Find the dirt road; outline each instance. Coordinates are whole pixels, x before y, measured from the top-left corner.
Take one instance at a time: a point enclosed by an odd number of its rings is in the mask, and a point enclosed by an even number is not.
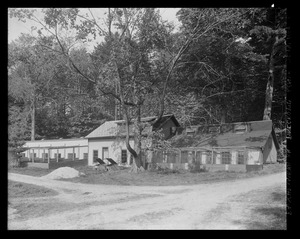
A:
[[[227,199],[240,194],[259,189],[267,188],[272,186],[285,185],[286,179],[286,173],[281,173],[253,178],[217,183],[204,184],[185,186],[162,186],[158,187],[148,186],[135,186],[91,185],[44,179],[25,175],[9,173],[8,178],[10,180],[38,185],[50,188],[59,192],[59,194],[51,198],[52,202],[64,202],[75,203],[79,206],[74,210],[69,210],[54,214],[21,220],[16,219],[8,221],[8,229],[245,229],[243,225],[234,223],[227,219],[222,220],[218,220],[217,216],[212,217],[212,211],[220,209],[220,205],[224,205]],[[243,217],[243,208],[238,208],[230,213],[236,217]]]

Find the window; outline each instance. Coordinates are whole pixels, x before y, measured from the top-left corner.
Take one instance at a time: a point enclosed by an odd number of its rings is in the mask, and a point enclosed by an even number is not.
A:
[[[127,161],[127,150],[122,150],[121,153],[121,163],[126,163]]]
[[[237,134],[241,134],[246,132],[247,130],[247,125],[236,125],[234,128],[234,132]]]
[[[201,160],[202,152],[200,151],[196,151],[196,162],[200,163],[201,165]]]
[[[168,128],[170,129],[170,136],[172,136],[176,134],[176,127],[172,127]]]
[[[61,153],[59,153],[58,156],[59,160],[61,157]],[[57,157],[57,153],[54,154],[55,160]]]
[[[210,127],[209,129],[209,133],[214,133],[212,134],[216,133],[220,133],[220,129],[217,125],[216,127]]]
[[[88,153],[83,153],[83,159],[88,159]]]
[[[32,154],[34,153],[30,153],[30,158],[34,158],[32,157],[36,158],[36,153]]]
[[[206,153],[206,164],[211,164],[212,162],[212,155],[210,151],[209,151],[207,152]]]
[[[97,162],[97,160],[96,160],[98,157],[98,150],[93,150],[93,162]]]
[[[194,135],[196,131],[196,129],[191,127],[187,128],[186,129],[186,134],[189,135]]]
[[[182,151],[181,152],[181,163],[188,163],[188,151],[184,151],[186,150]]]
[[[49,158],[48,157],[48,153],[42,153],[42,157],[45,159]]]
[[[167,151],[163,151],[162,155],[163,157],[163,163],[167,163],[168,156],[168,152]]]
[[[73,153],[68,153],[68,159],[73,159]],[[74,160],[76,157],[76,153],[74,153]]]
[[[213,154],[213,164],[221,164],[221,153],[216,151],[214,151]]]
[[[239,151],[238,154],[238,164],[244,164],[245,162],[244,155],[244,151]]]
[[[222,164],[231,164],[231,153],[229,152],[222,152],[221,154],[222,160]]]

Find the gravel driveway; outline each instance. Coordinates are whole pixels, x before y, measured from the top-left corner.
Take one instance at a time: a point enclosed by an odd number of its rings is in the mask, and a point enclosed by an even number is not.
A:
[[[281,173],[233,181],[185,186],[129,186],[107,185],[91,185],[54,180],[44,179],[25,175],[9,173],[7,178],[10,180],[38,185],[53,189],[59,192],[58,196],[53,197],[53,201],[63,202],[77,203],[82,206],[75,210],[70,210],[55,214],[22,220],[13,219],[8,221],[8,229],[223,229],[244,229],[244,225],[237,225],[227,220],[216,220],[217,224],[211,221],[218,218],[217,213],[214,219],[210,216],[212,211],[217,210],[224,204],[228,198],[254,190],[261,189],[273,186],[285,185],[286,181],[286,173]],[[236,213],[241,217],[242,208],[238,208]]]

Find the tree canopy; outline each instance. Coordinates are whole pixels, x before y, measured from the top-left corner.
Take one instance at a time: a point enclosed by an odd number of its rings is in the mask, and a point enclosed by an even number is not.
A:
[[[31,138],[35,137],[77,137],[85,135],[106,120],[124,119],[128,130],[130,124],[135,124],[135,144],[134,149],[129,143],[129,133],[127,139],[127,148],[134,157],[138,168],[142,167],[141,156],[141,133],[144,126],[140,117],[156,115],[158,120],[166,113],[173,113],[182,125],[189,125],[258,120],[269,116],[278,127],[282,127],[287,120],[286,94],[289,83],[286,74],[286,65],[287,51],[286,40],[288,32],[286,21],[286,9],[264,8],[244,8],[216,9],[182,8],[176,13],[181,25],[179,31],[174,31],[174,26],[161,18],[158,10],[154,8],[109,8],[101,22],[89,8],[84,14],[77,8],[52,8],[43,10],[43,18],[38,18],[33,9],[10,9],[10,16],[25,21],[33,21],[39,24],[41,28],[35,28],[37,36],[22,35],[19,39],[9,44],[9,93],[10,131],[12,142],[17,138],[28,139],[31,127]],[[83,45],[92,41],[97,37],[101,37],[101,41],[89,53]],[[16,114],[25,115],[17,120]]]

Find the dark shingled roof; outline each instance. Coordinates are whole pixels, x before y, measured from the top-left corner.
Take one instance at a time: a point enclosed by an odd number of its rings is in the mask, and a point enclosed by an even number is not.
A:
[[[188,135],[184,134],[178,135],[173,138],[173,147],[201,147],[205,148],[218,147],[258,147],[263,148],[266,143],[268,138],[272,135],[274,139],[275,146],[278,150],[279,147],[274,130],[272,124],[272,120],[267,120],[263,121],[241,122],[234,123],[230,123],[219,125],[197,126],[192,127],[196,132],[192,135]],[[247,131],[244,133],[235,133],[234,128],[238,126],[247,126]],[[216,127],[220,130],[216,133],[209,133],[209,128]]]

